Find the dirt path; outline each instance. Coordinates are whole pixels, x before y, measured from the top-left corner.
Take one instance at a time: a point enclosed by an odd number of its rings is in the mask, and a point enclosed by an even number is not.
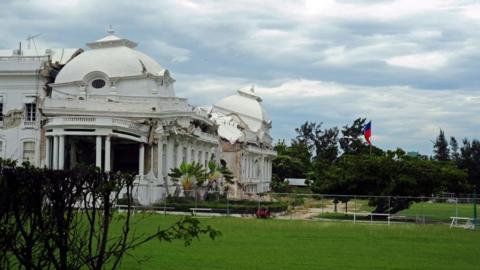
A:
[[[284,213],[275,217],[275,218],[280,219],[312,219],[317,217],[324,213],[335,213],[335,206],[333,201],[327,200],[323,201],[326,203],[323,207],[308,207],[319,202],[314,200],[312,201],[306,201],[303,205],[295,207],[293,210]],[[360,212],[362,204],[348,203],[348,212]],[[344,203],[337,203],[337,213],[344,213],[346,208]]]

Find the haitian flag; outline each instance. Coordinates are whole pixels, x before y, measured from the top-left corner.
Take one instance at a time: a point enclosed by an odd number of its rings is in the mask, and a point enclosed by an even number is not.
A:
[[[371,135],[371,128],[372,130],[371,125],[371,121],[370,121],[364,126],[363,130],[363,134],[365,138],[369,145],[371,145],[370,139]]]

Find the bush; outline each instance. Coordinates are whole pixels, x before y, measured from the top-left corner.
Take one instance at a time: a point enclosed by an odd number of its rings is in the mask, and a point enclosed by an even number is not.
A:
[[[182,211],[189,212],[191,208],[211,208],[215,212],[223,213],[227,213],[227,210],[231,214],[255,214],[259,207],[266,207],[271,212],[282,212],[287,210],[288,206],[287,202],[262,202],[246,200],[234,200],[228,201],[228,205],[226,200],[216,201],[199,201],[195,202],[195,199],[182,197],[177,198],[167,197],[167,207],[173,207],[175,211]],[[159,203],[154,206],[163,207],[164,203]]]

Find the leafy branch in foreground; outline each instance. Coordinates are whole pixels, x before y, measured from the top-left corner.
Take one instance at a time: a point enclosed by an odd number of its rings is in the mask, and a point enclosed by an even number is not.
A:
[[[167,241],[182,240],[187,246],[202,235],[207,235],[213,239],[221,233],[209,226],[204,226],[196,219],[189,217],[184,218],[165,229],[158,228],[153,233],[136,235],[134,231],[135,224],[147,216],[133,219],[134,193],[134,175],[116,172],[101,172],[98,168],[88,167],[62,171],[35,168],[26,163],[18,167],[14,161],[0,160],[0,269],[105,269],[118,269],[124,254],[130,250],[152,240]],[[115,211],[115,203],[120,198],[127,203],[126,209],[122,212]]]

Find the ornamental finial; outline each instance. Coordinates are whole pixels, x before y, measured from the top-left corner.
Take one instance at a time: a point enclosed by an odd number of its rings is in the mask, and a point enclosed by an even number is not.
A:
[[[107,32],[109,35],[113,35],[115,33],[114,29],[113,29],[111,24],[110,23],[108,30],[107,28]]]

